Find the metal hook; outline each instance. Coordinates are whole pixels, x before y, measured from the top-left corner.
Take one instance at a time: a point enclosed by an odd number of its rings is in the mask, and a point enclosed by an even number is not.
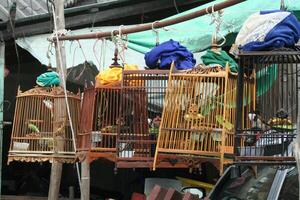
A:
[[[116,45],[116,42],[114,32],[116,30],[112,30],[111,33],[111,38],[112,42]]]
[[[285,1],[283,0],[281,0],[280,6],[280,10],[284,10],[282,11],[286,10]]]
[[[154,21],[151,25],[153,33],[154,32],[156,36],[156,46],[160,45],[159,44],[159,32],[155,27],[154,29],[154,24],[157,23],[158,23],[158,21]]]
[[[110,67],[112,68],[115,67],[120,67],[119,63],[116,61],[120,60],[118,58],[118,51],[119,51],[118,49],[117,42],[115,38],[114,33],[115,30],[112,30],[111,33],[111,37],[112,41],[115,45],[115,47],[114,56],[112,60],[114,61],[111,65]]]
[[[205,10],[207,14],[213,14],[215,12],[214,7],[215,6],[214,3],[211,7],[211,12],[208,11],[208,8],[210,7],[206,7]]]
[[[120,25],[119,28],[119,36],[122,40],[122,27],[124,27],[124,25]]]

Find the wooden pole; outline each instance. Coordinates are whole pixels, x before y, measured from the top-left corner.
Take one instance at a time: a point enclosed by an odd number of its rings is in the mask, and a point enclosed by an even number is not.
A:
[[[209,13],[212,13],[212,11],[218,11],[231,6],[232,6],[248,0],[227,0],[220,3],[216,4],[213,5],[203,9],[195,11],[191,13],[177,17],[155,22],[153,23],[141,24],[131,27],[127,28],[125,27],[121,29],[122,34],[127,34],[150,30],[153,28],[161,28],[172,25],[176,24],[196,18],[205,15]],[[119,30],[115,30],[111,33],[112,32],[98,32],[79,35],[73,35],[59,36],[58,39],[61,40],[72,40],[87,39],[91,39],[107,37],[111,37],[112,33],[113,35],[117,35],[119,34]],[[57,38],[51,38],[54,42]]]
[[[0,103],[1,101],[0,108],[0,186],[3,186],[2,185],[2,166],[3,150],[2,152],[3,144],[3,120],[4,96],[4,77],[5,59],[5,46],[4,42],[0,42]],[[2,199],[1,196],[2,192],[0,187],[0,199]]]
[[[298,171],[298,178],[299,184],[300,182],[300,137],[298,133],[294,142],[293,149]],[[300,91],[298,88],[297,90],[298,95],[297,104],[297,126],[296,126],[298,130],[296,131],[299,132],[300,122]],[[297,71],[298,69],[297,65],[293,66],[293,71]],[[299,200],[300,200],[300,184],[299,185],[299,192],[298,190]],[[293,77],[295,80],[296,81],[300,78],[298,77]],[[299,83],[296,83],[297,87],[296,88],[300,87],[299,86]]]
[[[59,161],[53,160],[51,170],[50,183],[48,196],[48,200],[58,200],[59,194],[60,186],[62,171],[63,164]],[[55,45],[56,53],[56,60],[58,72],[61,78],[63,74],[65,78],[66,76],[66,65],[65,50],[63,45],[61,41],[57,41]],[[58,31],[63,30],[65,29],[64,8],[64,1],[59,0],[55,0],[54,2],[55,10],[55,15],[56,17],[54,19],[57,25],[57,29]],[[64,138],[59,138],[55,136],[54,135],[54,140],[56,140],[55,144],[58,144],[54,151],[58,151],[63,148],[62,139]],[[59,118],[63,119],[67,117],[66,112],[64,114],[62,113],[61,112]],[[61,58],[59,58],[59,55],[60,57],[59,50],[61,54]],[[65,101],[63,101],[59,103],[63,103]],[[54,131],[56,127],[54,125]],[[54,116],[53,118],[58,118]],[[60,43],[58,46],[58,42]],[[61,83],[62,85],[65,83]]]
[[[90,198],[90,164],[87,157],[86,157],[84,161],[82,161],[81,166],[81,196],[81,200],[89,200]]]

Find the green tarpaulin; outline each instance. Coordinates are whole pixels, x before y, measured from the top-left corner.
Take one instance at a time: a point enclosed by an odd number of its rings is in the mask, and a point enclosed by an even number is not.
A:
[[[173,25],[164,29],[159,29],[159,40],[162,42],[172,39],[178,41],[183,45],[193,52],[198,52],[209,48],[211,44],[211,38],[216,26],[210,22],[212,21],[210,14],[187,21]],[[280,0],[269,0],[265,1],[257,0],[247,0],[247,1],[225,9],[222,19],[220,34],[229,38],[226,44],[230,45],[235,41],[233,39],[242,26],[244,22],[251,14],[264,10],[279,10],[281,2]],[[151,48],[155,47],[156,37],[153,30],[150,31],[146,31],[129,35],[129,48],[131,48],[142,53],[148,52]],[[257,73],[257,95],[261,96],[271,88],[277,76],[277,66],[271,66]],[[287,10],[292,11],[300,19],[300,3],[296,3],[296,1],[285,1]],[[176,15],[169,18],[181,16],[194,11],[202,9],[217,3],[223,2],[225,0],[216,0],[193,9]]]
[[[216,27],[211,23],[211,18],[208,14],[194,19],[167,27],[166,30],[162,29],[158,29],[160,42],[163,42],[172,39],[178,41],[183,45],[193,52],[197,52],[202,51],[210,47],[212,34]],[[281,0],[247,0],[247,1],[225,9],[222,19],[223,23],[222,24],[220,33],[225,36],[233,32],[235,33],[239,31],[244,21],[253,13],[263,10],[279,10]],[[156,37],[153,31],[151,29],[150,31],[146,31],[129,35],[129,48],[133,49],[139,52],[144,53],[148,51],[155,46]],[[299,19],[300,15],[300,3],[296,0],[294,1],[286,1],[287,10],[293,11]],[[193,9],[176,15],[169,18],[172,18],[186,14],[224,1],[225,0],[216,0]]]

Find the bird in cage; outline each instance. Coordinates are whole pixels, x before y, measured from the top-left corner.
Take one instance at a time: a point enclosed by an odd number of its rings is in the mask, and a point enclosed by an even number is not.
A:
[[[260,131],[263,132],[267,131],[270,127],[270,126],[261,116],[259,111],[248,112],[248,117],[250,121],[251,125],[251,129],[255,129]]]
[[[50,100],[43,100],[44,105],[51,111],[51,117],[53,117],[53,102]]]
[[[293,130],[293,124],[289,117],[288,113],[282,108],[276,112],[276,117],[272,117],[268,122],[273,129],[291,130]]]
[[[256,110],[257,111],[252,111],[248,113],[248,117],[250,122],[251,127],[249,131],[246,132],[247,136],[245,138],[245,144],[251,146],[255,144],[260,138],[263,133],[270,129],[270,125],[261,117],[260,112]]]
[[[31,123],[28,123],[28,129],[33,132],[35,133],[39,133],[40,132],[38,127],[35,125]]]
[[[198,105],[194,103],[191,103],[189,106],[187,113],[184,115],[184,119],[187,121],[197,120],[201,120],[205,118],[204,117],[202,114],[198,113],[199,109],[198,110]]]

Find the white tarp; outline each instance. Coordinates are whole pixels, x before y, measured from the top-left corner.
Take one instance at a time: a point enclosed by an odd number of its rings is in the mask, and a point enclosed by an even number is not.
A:
[[[106,39],[103,45],[101,40],[89,39],[70,42],[72,41],[65,41],[64,43],[66,54],[66,58],[67,68],[79,65],[85,61],[91,62],[96,65],[99,70],[99,65],[104,66],[101,65],[108,66],[113,62],[112,59],[114,55],[114,51],[115,47],[114,43]],[[30,37],[18,38],[16,42],[22,48],[26,50],[30,53],[44,65],[49,65],[49,60],[47,54],[50,56],[50,62],[52,67],[56,67],[56,59],[55,50],[53,46],[50,53],[48,50],[50,42],[46,39],[52,35],[50,34],[43,34],[41,35],[32,36]],[[144,59],[144,54],[135,51],[128,48],[125,52],[125,59],[126,63],[133,64],[137,64],[142,70],[145,64]],[[77,30],[71,32],[68,34],[80,34],[87,33],[95,31],[106,31],[115,30],[119,27],[103,27],[101,28],[95,28],[91,29],[89,28]],[[122,61],[118,62],[122,64]],[[101,52],[103,53],[101,56]]]
[[[114,51],[115,47],[114,43],[109,40],[105,40],[104,44],[102,44],[102,40],[92,39],[84,39],[86,40],[72,41],[74,42],[68,41],[64,42],[66,54],[66,63],[68,68],[81,64],[86,61],[91,62],[97,66],[98,70],[108,67],[112,63],[112,59],[114,55]],[[53,46],[49,53],[49,46],[50,42],[47,40],[52,34],[43,34],[29,37],[18,38],[16,41],[19,46],[27,51],[44,65],[49,65],[49,59],[47,53],[50,57],[50,62],[52,67],[56,67],[56,63],[55,50]],[[144,69],[145,63],[144,58],[144,54],[138,52],[134,50],[128,48],[125,52],[125,59],[126,63],[130,64],[134,64],[139,65],[140,69]],[[113,26],[109,27],[104,27],[88,28],[76,30],[67,33],[76,35],[93,32],[100,31],[106,31],[117,30],[120,28],[117,26]],[[198,64],[200,61],[200,57],[203,53],[194,54]],[[119,64],[123,63],[120,59]]]

